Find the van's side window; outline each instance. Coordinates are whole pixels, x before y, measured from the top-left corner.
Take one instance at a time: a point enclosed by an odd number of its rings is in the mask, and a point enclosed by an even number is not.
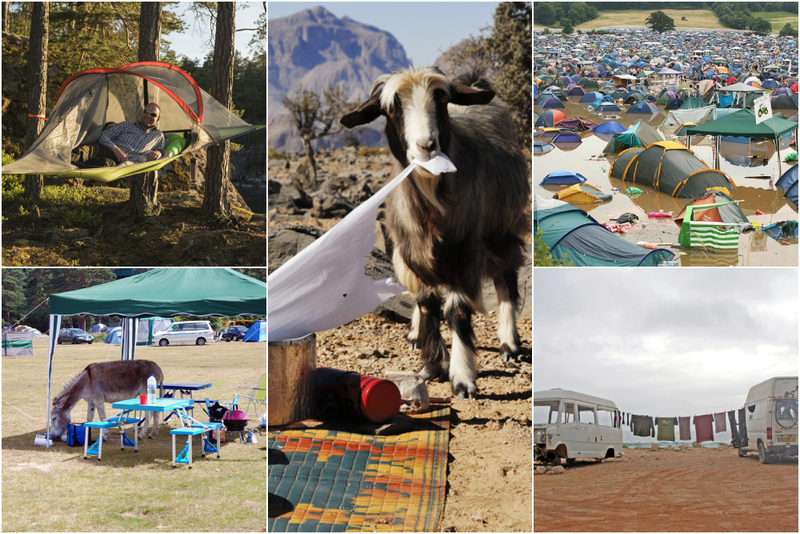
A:
[[[607,409],[599,408],[597,410],[598,418],[598,422],[597,424],[601,426],[614,427],[614,415],[612,411]]]
[[[586,406],[578,405],[579,417],[579,422],[586,424],[596,424],[596,419],[595,408],[591,406]]]
[[[562,420],[562,424],[566,424],[575,422],[575,405],[572,403],[563,403]]]

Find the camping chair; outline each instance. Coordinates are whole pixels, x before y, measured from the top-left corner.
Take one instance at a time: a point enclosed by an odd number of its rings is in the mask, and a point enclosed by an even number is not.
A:
[[[242,399],[248,399],[248,404],[245,410],[248,414],[251,403],[257,408],[257,404],[263,404],[266,411],[266,373],[264,373],[261,378],[257,386],[253,387],[245,386],[238,386],[238,396]],[[254,420],[258,421],[261,415],[256,412]]]

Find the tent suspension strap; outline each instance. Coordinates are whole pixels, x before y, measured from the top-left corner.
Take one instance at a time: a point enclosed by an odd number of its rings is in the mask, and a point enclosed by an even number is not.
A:
[[[41,302],[33,309],[11,326],[12,329],[18,325],[26,318],[35,311],[43,304],[49,301],[49,297],[47,297]]]
[[[27,116],[30,118],[36,118],[44,120],[48,120],[45,116],[41,115],[28,114]]]

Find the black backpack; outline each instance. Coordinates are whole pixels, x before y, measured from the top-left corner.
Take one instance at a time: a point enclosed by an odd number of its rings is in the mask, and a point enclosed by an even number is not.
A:
[[[223,406],[216,402],[209,407],[209,416],[210,422],[221,422],[224,415],[229,409]]]

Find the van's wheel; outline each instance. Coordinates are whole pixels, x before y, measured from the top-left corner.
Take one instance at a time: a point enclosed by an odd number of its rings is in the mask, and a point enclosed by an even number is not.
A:
[[[168,342],[169,343],[167,339],[161,339],[159,342],[159,346],[166,347],[164,346],[168,346]]]
[[[765,464],[770,464],[770,458],[769,454],[765,448],[764,444],[760,441],[758,444],[759,459],[760,463]]]
[[[571,466],[576,464],[575,459],[571,458],[566,458],[566,465]]]
[[[205,339],[203,338],[199,338],[196,340],[196,344],[199,346],[203,346],[205,343]]]

